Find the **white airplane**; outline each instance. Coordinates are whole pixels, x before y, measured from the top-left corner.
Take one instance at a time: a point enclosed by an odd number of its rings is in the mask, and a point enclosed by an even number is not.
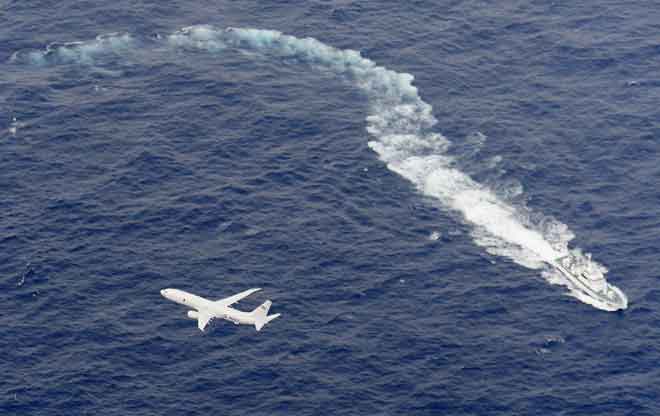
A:
[[[202,332],[211,319],[216,318],[224,319],[232,322],[237,325],[241,324],[254,325],[257,331],[261,330],[265,324],[280,316],[281,314],[267,315],[272,302],[268,300],[251,312],[242,312],[229,306],[252,294],[262,289],[259,288],[250,289],[229,297],[215,301],[212,301],[190,293],[177,289],[168,288],[160,291],[161,295],[167,299],[194,309],[188,311],[187,316],[191,319],[197,319],[198,323],[198,327]]]

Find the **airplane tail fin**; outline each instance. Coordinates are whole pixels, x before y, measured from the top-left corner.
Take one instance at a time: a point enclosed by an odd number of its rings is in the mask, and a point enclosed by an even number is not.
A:
[[[255,327],[257,331],[260,331],[267,323],[280,316],[280,314],[268,315],[269,308],[273,303],[269,299],[252,312],[255,319]]]

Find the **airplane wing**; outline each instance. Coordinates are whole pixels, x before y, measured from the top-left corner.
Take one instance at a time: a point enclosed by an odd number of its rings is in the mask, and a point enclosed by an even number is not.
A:
[[[218,300],[215,303],[216,305],[225,307],[231,305],[252,294],[262,289],[260,288],[254,288],[242,292],[232,296]]]
[[[198,328],[203,332],[205,328],[212,317],[209,313],[200,311],[198,313]]]

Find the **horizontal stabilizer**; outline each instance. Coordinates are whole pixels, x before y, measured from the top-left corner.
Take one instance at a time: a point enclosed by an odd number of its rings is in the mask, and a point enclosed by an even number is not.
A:
[[[259,331],[262,329],[265,324],[280,316],[280,314],[276,314],[268,316],[268,312],[272,303],[270,300],[268,300],[254,310],[252,313],[254,315],[255,325],[256,330]]]

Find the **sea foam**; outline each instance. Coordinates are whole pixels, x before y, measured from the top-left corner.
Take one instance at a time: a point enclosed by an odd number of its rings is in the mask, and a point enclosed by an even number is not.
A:
[[[20,52],[15,53],[10,57],[10,62],[15,63],[26,63],[39,66],[53,65],[67,63],[93,64],[100,56],[110,53],[119,54],[126,51],[133,46],[134,39],[129,33],[111,33],[97,36],[94,40],[86,41],[62,42],[55,42],[50,44],[43,50]]]

